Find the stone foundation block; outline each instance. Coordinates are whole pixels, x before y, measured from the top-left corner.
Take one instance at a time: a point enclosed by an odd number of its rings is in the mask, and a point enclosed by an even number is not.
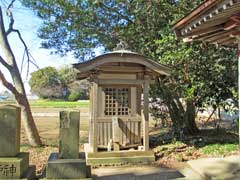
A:
[[[26,172],[25,172],[21,178],[15,179],[3,179],[6,180],[35,180],[36,176],[35,171],[36,173],[36,167],[34,166],[30,166]]]
[[[15,157],[10,157],[0,158],[0,179],[18,179],[22,177],[27,171],[29,166],[29,153],[20,153]]]
[[[52,153],[49,158],[46,168],[46,178],[49,179],[79,179],[86,178],[87,176],[87,170],[86,161],[82,159],[59,159],[58,157],[58,153]]]

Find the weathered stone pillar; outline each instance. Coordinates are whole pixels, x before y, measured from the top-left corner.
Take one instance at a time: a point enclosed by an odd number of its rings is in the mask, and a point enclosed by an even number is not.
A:
[[[21,118],[21,111],[20,107],[17,107],[8,105],[6,106],[1,106],[0,109],[0,157],[13,157],[17,155],[20,151],[20,134],[21,122],[20,124]]]
[[[0,106],[0,179],[34,179],[35,177],[35,166],[29,166],[29,153],[21,152],[20,151],[20,145],[21,115],[21,111],[20,107],[13,106],[9,105],[5,106]]]
[[[80,112],[78,111],[69,111],[71,112],[66,111],[62,111],[61,113],[60,111],[60,121],[59,148],[59,158],[64,159],[75,159],[79,158],[79,128]]]
[[[79,131],[80,111],[60,111],[60,118],[59,141],[59,153],[52,153],[49,158],[46,168],[46,179],[57,179],[61,180],[66,179],[90,179],[90,173],[89,168],[86,164],[86,159],[80,158],[79,153]]]

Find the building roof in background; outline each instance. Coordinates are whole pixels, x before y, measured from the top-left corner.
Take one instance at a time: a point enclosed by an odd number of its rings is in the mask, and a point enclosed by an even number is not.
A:
[[[197,41],[202,41],[206,43],[213,43],[226,46],[233,47],[237,47],[236,36],[240,36],[240,0],[207,0],[184,17],[177,22],[174,26],[173,29],[177,37],[182,39],[187,42],[196,40]]]

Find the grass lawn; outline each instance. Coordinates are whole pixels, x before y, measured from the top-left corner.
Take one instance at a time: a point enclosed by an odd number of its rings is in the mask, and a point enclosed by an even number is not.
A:
[[[223,144],[215,143],[217,144],[212,144],[204,146],[205,147],[200,148],[200,151],[204,154],[209,155],[209,154],[218,156],[227,154],[233,152],[237,152],[238,150],[238,144]]]
[[[87,100],[75,102],[66,101],[58,100],[38,100],[34,101],[30,101],[31,108],[32,107],[41,107],[48,108],[46,107],[55,108],[75,108],[88,107],[89,105],[89,101]]]
[[[31,100],[30,103],[31,107],[36,108],[82,108],[89,107],[89,102],[88,100],[84,100],[77,102],[66,101],[60,100]],[[11,104],[16,104],[15,101],[2,101],[1,103],[0,101],[0,105]]]

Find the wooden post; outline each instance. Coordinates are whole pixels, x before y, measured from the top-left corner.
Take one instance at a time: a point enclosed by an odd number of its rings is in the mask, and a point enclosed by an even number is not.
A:
[[[131,115],[134,116],[136,115],[137,111],[137,88],[135,87],[131,87],[131,98],[130,96],[131,100],[130,99],[131,104],[130,106],[131,108]]]
[[[145,75],[144,78],[143,91],[144,100],[143,109],[143,140],[144,150],[147,151],[149,150],[149,83],[150,79],[149,81],[149,76]]]
[[[92,89],[93,85],[92,87],[92,83],[93,82],[89,81],[90,86],[89,89],[89,97],[90,101],[89,106],[89,110],[90,114],[88,115],[90,115],[89,120],[89,135],[88,133],[89,137],[89,147],[91,148],[86,150],[89,151],[90,149],[91,153],[93,151],[92,148],[93,150],[92,146],[93,142],[92,141],[93,138],[92,137],[93,117],[93,93]]]
[[[237,36],[236,39],[237,39],[238,47],[238,54],[237,52],[238,56],[238,110],[240,110],[240,36]],[[240,125],[239,127],[239,150],[240,148]],[[239,116],[238,120],[239,122],[237,123],[240,123],[240,113],[239,113],[240,111],[238,111]]]
[[[97,144],[98,146],[97,138],[98,134],[97,129],[97,124],[98,108],[98,84],[95,79],[95,81],[93,81],[92,88],[93,88],[92,93],[92,108],[93,106],[92,113],[92,132],[91,130],[92,136],[91,134],[92,138],[92,146],[93,152],[97,152]]]

